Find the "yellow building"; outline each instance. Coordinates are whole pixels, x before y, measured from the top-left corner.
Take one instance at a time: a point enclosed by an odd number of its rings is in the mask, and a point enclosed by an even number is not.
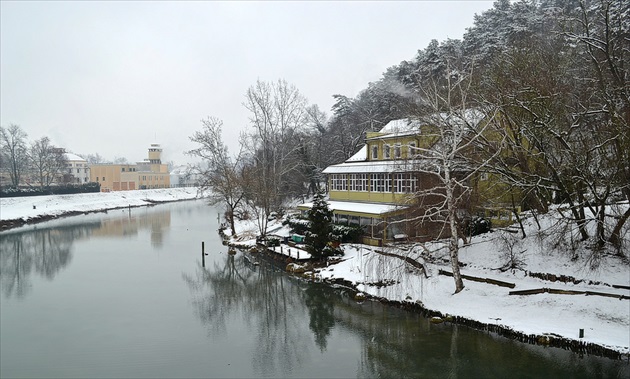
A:
[[[419,237],[420,229],[414,228],[408,223],[402,222],[410,210],[410,206],[419,185],[419,176],[413,169],[414,161],[411,157],[415,148],[419,146],[420,123],[405,119],[392,121],[378,132],[367,133],[366,144],[354,155],[343,163],[327,167],[323,172],[328,175],[329,207],[333,212],[335,223],[361,226],[365,232],[363,243],[380,246],[384,241]],[[311,208],[311,203],[299,205],[298,209],[305,211]]]
[[[159,144],[152,144],[149,149],[148,158],[141,162],[134,164],[99,164],[91,166],[90,177],[91,181],[100,183],[102,192],[143,189],[164,188],[170,188],[170,177],[167,165],[161,163],[161,156],[162,150]]]
[[[433,206],[440,206],[444,198],[440,194],[441,183],[439,177],[424,170],[418,170],[419,165],[426,165],[427,161],[413,158],[421,148],[424,152],[436,142],[435,133],[430,132],[431,126],[407,119],[391,121],[379,131],[367,133],[364,146],[353,156],[343,163],[330,166],[323,171],[327,176],[327,184],[329,196],[329,208],[333,211],[335,223],[360,226],[364,229],[363,244],[380,245],[387,241],[406,240],[427,240],[447,237],[449,233],[441,219],[422,217],[423,212]],[[506,194],[507,188],[486,174],[480,174],[468,183],[473,189],[473,195],[467,194],[460,203],[462,214],[484,213],[497,224],[511,222],[511,213],[500,206],[511,193]],[[297,207],[304,212],[311,208],[312,202]],[[466,172],[452,173],[463,178]],[[489,192],[489,187],[502,194]]]

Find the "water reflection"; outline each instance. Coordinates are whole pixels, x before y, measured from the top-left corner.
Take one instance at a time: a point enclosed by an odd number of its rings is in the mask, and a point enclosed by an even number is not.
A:
[[[199,267],[194,276],[183,274],[183,278],[192,290],[195,313],[208,328],[210,334],[224,334],[228,324],[235,319],[243,319],[243,323],[249,326],[248,332],[255,339],[257,348],[252,352],[252,369],[261,376],[276,376],[280,373],[287,377],[309,357],[310,346],[303,337],[306,325],[301,315],[305,313],[300,294],[300,287],[288,282],[288,277],[269,267],[254,266],[244,255],[226,255],[225,260],[216,260],[213,267],[206,270]]]
[[[327,344],[327,339],[331,332],[335,324],[334,313],[334,306],[335,300],[338,296],[337,292],[324,290],[316,285],[310,285],[303,291],[305,304],[308,308],[309,318],[309,328],[313,333],[315,338],[315,342],[322,352],[326,350]]]
[[[90,234],[92,230],[99,227],[98,223],[78,227],[74,226],[37,230],[21,233],[5,233],[0,236],[0,281],[3,295],[7,297],[15,296],[22,299],[31,290],[31,275],[36,274],[51,281],[59,271],[68,265],[72,258],[71,248],[74,241]]]
[[[107,217],[100,215],[77,216],[0,233],[0,285],[2,294],[6,297],[24,298],[32,289],[31,275],[35,274],[48,280],[53,280],[56,274],[66,267],[72,259],[72,247],[75,242],[91,238],[113,238],[137,236],[144,230],[150,231],[150,245],[155,248],[161,248],[166,234],[171,224],[171,212],[169,208],[154,210],[148,208],[129,211],[110,211]]]
[[[163,246],[164,237],[171,225],[171,209],[164,209],[154,210],[150,208],[136,209],[128,211],[128,215],[121,217],[103,220],[101,227],[93,232],[93,237],[125,237],[136,236],[142,231],[147,229],[150,233],[150,238],[151,246],[159,248]],[[122,212],[127,214],[127,211]]]
[[[407,312],[374,302],[356,303],[348,294],[321,284],[298,281],[267,265],[253,266],[244,254],[235,256],[226,255],[207,269],[199,267],[193,276],[183,275],[192,293],[194,310],[211,335],[224,334],[233,320],[243,318],[248,333],[254,336],[256,349],[252,351],[252,367],[257,376],[291,376],[297,372],[310,376],[340,376],[339,372],[303,372],[317,356],[325,355],[329,367],[344,366],[355,366],[355,376],[384,378],[397,377],[527,377],[548,378],[569,376],[578,378],[601,377],[627,377],[628,364],[589,356],[582,357],[564,350],[523,344],[488,333],[483,333],[450,323],[434,324],[417,314]],[[337,348],[350,349],[350,354],[339,358],[327,351],[332,340]],[[340,341],[338,335],[350,334],[358,342]],[[340,362],[348,357],[357,361]]]

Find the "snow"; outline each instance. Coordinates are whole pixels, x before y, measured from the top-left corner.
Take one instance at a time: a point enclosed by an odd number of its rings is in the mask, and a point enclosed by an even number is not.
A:
[[[363,145],[355,154],[345,161],[347,162],[362,161],[366,161],[367,159],[367,145]]]
[[[545,287],[559,289],[588,290],[627,295],[629,291],[598,285],[551,283],[519,273],[501,273],[486,267],[476,266],[462,268],[462,274],[505,281],[516,284],[514,289],[464,279],[465,289],[458,294],[454,294],[454,282],[451,276],[438,275],[438,268],[448,269],[448,265],[427,265],[430,277],[426,278],[419,272],[409,273],[402,262],[376,253],[372,247],[356,245],[345,246],[344,261],[318,273],[322,279],[342,278],[355,284],[358,290],[373,296],[398,301],[421,302],[426,308],[455,316],[460,316],[486,323],[495,323],[523,333],[540,335],[553,333],[571,339],[579,339],[579,329],[585,329],[583,341],[599,344],[627,354],[630,346],[630,300],[596,296],[543,294],[525,296],[509,295],[510,291]],[[470,265],[478,263],[477,256],[487,256],[495,250],[490,248],[486,242],[462,250],[461,261]],[[545,272],[566,272],[567,260],[549,261]],[[628,273],[620,270],[613,273],[610,279],[615,280],[614,284],[628,285]],[[397,284],[381,287],[367,284],[395,280]],[[574,267],[573,274],[582,271]],[[396,249],[391,247],[388,252]]]
[[[156,189],[142,190],[107,192],[61,195],[14,197],[0,198],[0,221],[15,220],[27,220],[48,216],[59,216],[71,212],[87,212],[118,208],[143,206],[158,202],[174,201],[192,199],[198,197],[198,189],[194,187],[187,187],[183,188]]]
[[[376,214],[383,214],[398,210],[404,209],[407,207],[396,206],[398,205],[368,203],[344,201],[328,201],[328,207],[331,211],[352,212]],[[299,205],[299,206],[311,209],[314,203],[310,202]]]
[[[404,119],[400,119],[396,120],[392,120],[387,124],[379,131],[379,135],[374,138],[390,137],[399,136],[414,135],[419,133],[421,129],[421,124],[418,120]]]
[[[351,162],[349,159],[347,162],[329,166],[321,172],[326,174],[345,173],[384,173],[405,172],[410,170],[410,168],[417,167],[425,163],[425,161],[415,160],[394,160],[386,161],[382,160],[370,161],[357,161]]]
[[[428,309],[489,324],[496,324],[525,334],[541,336],[554,334],[568,339],[597,344],[627,355],[630,351],[630,290],[611,287],[614,285],[630,286],[630,267],[627,260],[608,255],[602,257],[598,268],[591,268],[587,250],[582,252],[577,260],[569,252],[550,249],[549,243],[531,220],[525,220],[528,237],[523,240],[520,235],[498,230],[472,238],[469,245],[460,247],[460,261],[466,265],[461,269],[463,275],[492,279],[515,284],[513,289],[464,279],[465,289],[456,295],[453,277],[439,274],[440,270],[451,271],[445,243],[437,242],[422,244],[400,244],[384,247],[376,247],[358,244],[342,244],[344,255],[340,262],[318,270],[313,275],[320,280],[342,279],[352,283],[357,290],[377,298],[410,303],[420,302]],[[547,293],[532,295],[509,295],[510,291],[526,290],[541,288],[597,292],[626,296],[622,298],[590,295],[566,295]],[[499,270],[506,262],[506,241],[517,241],[515,250],[523,263],[520,269],[503,271]],[[378,250],[412,258],[423,263],[427,269],[428,277],[400,259],[378,254]],[[531,273],[562,275],[573,277],[580,284],[547,281],[533,277]],[[290,235],[290,230],[275,220],[270,226],[274,235]],[[237,224],[238,233],[254,235],[256,231],[251,222]],[[554,221],[548,219],[547,224],[541,219],[543,229]],[[579,338],[579,329],[584,329],[584,338]],[[382,283],[393,283],[385,287]]]
[[[598,268],[591,268],[587,252],[581,251],[577,260],[571,253],[551,249],[543,233],[539,233],[535,223],[525,220],[528,237],[519,241],[515,251],[524,252],[518,257],[523,263],[521,269],[503,271],[497,270],[505,264],[505,235],[514,236],[505,232],[496,231],[472,238],[471,243],[460,250],[460,261],[466,265],[461,270],[464,275],[495,279],[516,284],[514,289],[464,279],[465,289],[455,295],[453,277],[438,274],[440,270],[451,271],[445,244],[437,242],[424,244],[399,244],[381,248],[357,244],[342,244],[344,255],[339,263],[320,269],[314,275],[321,279],[344,279],[354,284],[358,290],[372,296],[397,301],[420,302],[428,309],[455,316],[460,316],[486,323],[494,323],[527,334],[543,335],[552,333],[563,337],[601,345],[625,354],[630,354],[630,290],[614,288],[610,285],[630,286],[630,268],[628,262],[609,255],[602,256]],[[148,205],[152,202],[194,199],[198,196],[196,188],[163,189],[67,195],[8,198],[0,198],[0,220],[28,219],[44,216],[55,216],[74,211],[85,212],[123,207]],[[526,296],[509,295],[509,291],[546,288],[600,292],[627,296],[623,299],[609,297],[578,295],[563,295],[547,293]],[[254,246],[257,233],[256,221],[248,220],[236,224],[237,238],[232,239],[241,245]],[[378,249],[385,252],[407,256],[425,264],[429,278],[399,259],[379,254]],[[569,276],[582,281],[578,284],[546,281],[526,274],[526,272]],[[292,233],[279,219],[269,223],[269,234],[288,236]],[[541,219],[543,230],[552,222]],[[584,339],[578,337],[579,329],[584,329]],[[395,283],[385,286],[378,286],[374,283]]]
[[[83,158],[77,155],[70,153],[64,153],[65,157],[68,161],[80,161],[85,162],[87,161]]]

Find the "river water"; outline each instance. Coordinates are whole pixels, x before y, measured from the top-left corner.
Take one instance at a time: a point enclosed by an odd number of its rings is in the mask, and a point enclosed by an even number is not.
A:
[[[447,323],[435,325],[420,316],[372,302],[357,304],[342,290],[300,281],[263,262],[255,266],[241,252],[230,256],[217,235],[219,211],[200,200],[71,217],[0,233],[0,378],[35,377],[163,378],[194,377],[247,378],[251,377],[384,378],[422,377],[461,378],[558,378],[629,377],[629,363],[589,356],[581,356],[564,350],[524,344],[498,336]],[[201,267],[201,241],[206,248],[206,268]]]

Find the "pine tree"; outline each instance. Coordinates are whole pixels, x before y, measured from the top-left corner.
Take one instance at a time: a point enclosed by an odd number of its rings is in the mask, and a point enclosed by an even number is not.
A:
[[[333,212],[328,208],[328,204],[322,192],[317,192],[314,197],[313,205],[308,212],[308,218],[310,222],[310,228],[306,234],[306,241],[307,249],[313,258],[323,258],[326,254],[326,248],[329,241],[332,230],[332,226]]]

